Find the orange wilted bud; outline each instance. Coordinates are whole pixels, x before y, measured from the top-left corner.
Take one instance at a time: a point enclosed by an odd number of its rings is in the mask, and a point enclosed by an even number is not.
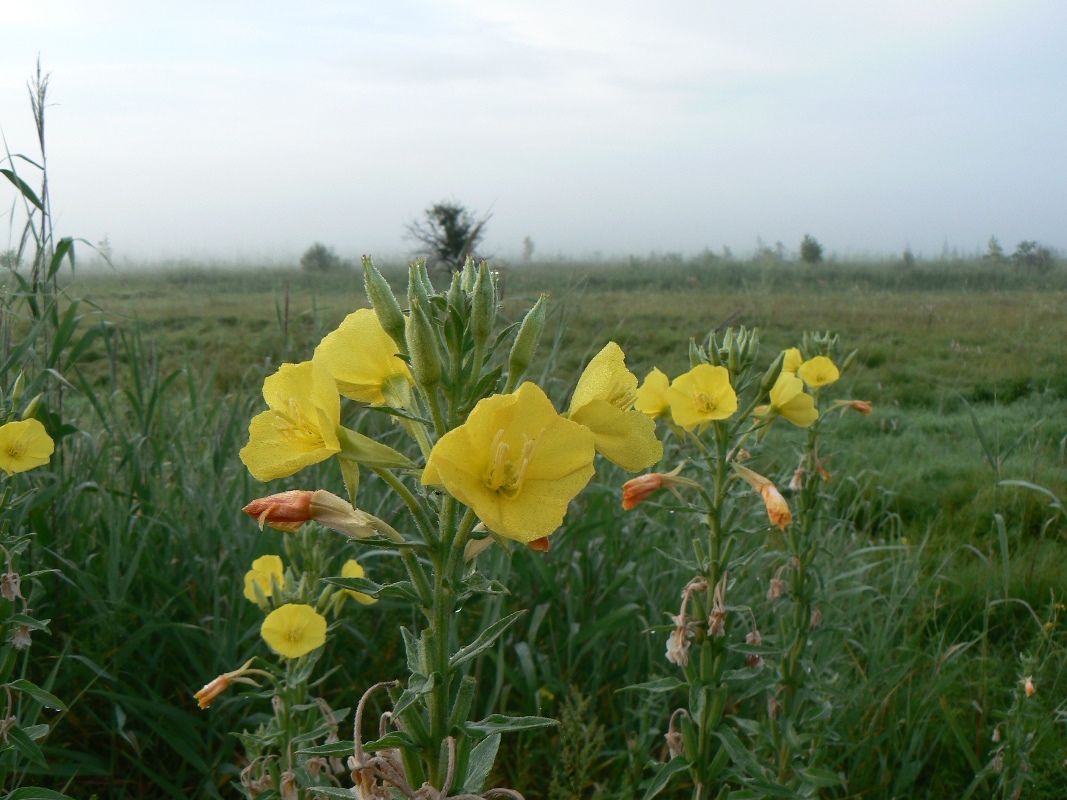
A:
[[[204,686],[204,687],[193,696],[198,702],[199,708],[204,709],[208,708],[219,695],[235,682],[239,682],[257,686],[256,682],[244,676],[251,673],[267,675],[265,671],[249,669],[254,659],[249,660],[237,670],[220,675]]]
[[[759,493],[765,504],[771,523],[777,525],[783,530],[792,520],[791,511],[786,501],[772,481],[761,475],[733,461],[731,466],[753,489]]]
[[[692,488],[700,488],[700,484],[690,479],[681,477],[679,473],[684,466],[684,462],[669,473],[650,473],[636,477],[626,482],[623,486],[623,496],[622,505],[625,510],[630,510],[662,488],[668,488],[681,498],[676,491],[676,487],[681,486]]]
[[[841,409],[843,415],[848,410],[852,410],[866,416],[871,414],[873,410],[872,404],[868,401],[856,400],[837,400],[832,405],[831,410]]]
[[[531,541],[527,544],[531,550],[543,552],[548,552],[550,548],[549,538],[546,536]]]
[[[311,519],[310,504],[315,492],[308,490],[292,490],[254,500],[243,508],[243,512],[257,519],[261,529],[266,525],[288,532],[294,532],[303,524]]]
[[[254,500],[242,510],[259,521],[261,529],[266,525],[287,532],[295,532],[306,522],[313,520],[329,528],[354,538],[364,538],[374,535],[377,528],[381,528],[388,535],[395,533],[379,520],[353,507],[349,502],[327,491],[293,490]]]
[[[1025,694],[1028,698],[1032,696],[1036,693],[1036,688],[1031,676],[1027,676],[1022,682],[1024,685],[1024,690]]]

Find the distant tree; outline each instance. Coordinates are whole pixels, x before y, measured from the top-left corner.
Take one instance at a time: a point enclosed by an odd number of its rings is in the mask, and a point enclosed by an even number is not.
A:
[[[821,262],[823,258],[823,247],[814,237],[809,234],[805,234],[800,246],[800,254],[802,261],[808,264],[816,264]]]
[[[1042,274],[1049,272],[1052,268],[1054,261],[1054,255],[1050,248],[1031,240],[1019,242],[1012,256],[1013,261],[1019,266],[1028,268]]]
[[[996,236],[991,236],[987,244],[987,250],[983,257],[983,259],[999,263],[1006,261],[1006,255]]]
[[[457,201],[442,201],[425,210],[423,220],[415,220],[407,225],[409,235],[426,247],[428,261],[433,265],[445,268],[452,272],[461,270],[468,255],[477,258],[477,246],[483,237],[486,225],[492,213],[480,217]]]
[[[0,267],[10,269],[18,269],[19,263],[18,252],[12,248],[4,251],[0,251]]]
[[[321,243],[316,242],[303,254],[300,260],[301,269],[311,272],[329,272],[339,269],[342,265],[342,261],[332,249]]]
[[[902,255],[902,264],[905,269],[910,269],[915,266],[916,258],[909,245],[906,245]]]
[[[528,262],[531,260],[535,249],[535,244],[530,236],[526,236],[523,241],[522,261]]]

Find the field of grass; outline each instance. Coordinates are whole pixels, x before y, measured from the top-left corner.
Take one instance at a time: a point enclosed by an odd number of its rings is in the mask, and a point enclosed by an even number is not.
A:
[[[1062,267],[1040,277],[982,263],[800,265],[632,260],[615,264],[532,264],[506,269],[501,322],[516,322],[541,291],[551,293],[549,321],[531,374],[559,405],[569,394],[582,367],[609,339],[619,342],[639,377],[655,366],[674,376],[688,369],[688,339],[740,324],[760,329],[762,367],[804,331],[832,330],[860,353],[837,394],[873,402],[874,415],[842,417],[822,454],[832,477],[826,577],[826,691],[832,699],[827,766],[848,781],[822,790],[825,797],[1010,797],[1001,777],[1025,773],[991,770],[994,730],[1023,725],[1029,797],[1062,798],[1067,638],[1058,619],[1067,590],[1067,516],[1049,500],[1067,495],[1067,277]],[[68,346],[47,373],[42,356],[31,369],[66,381],[61,415],[72,426],[49,473],[22,485],[38,490],[22,521],[37,536],[29,556],[34,569],[55,569],[32,580],[35,611],[53,621],[21,668],[70,705],[43,746],[49,767],[28,766],[25,780],[86,798],[235,797],[243,746],[230,734],[266,719],[265,703],[233,693],[201,712],[189,698],[202,684],[260,651],[258,609],[242,597],[244,573],[255,556],[281,548],[282,534],[260,531],[239,510],[253,497],[293,487],[291,480],[265,487],[250,477],[238,458],[251,417],[262,409],[261,382],[282,362],[308,359],[315,344],[351,310],[366,305],[361,275],[189,269],[80,275],[64,282],[67,298],[80,298],[78,329],[100,331],[73,359]],[[677,602],[692,519],[664,501],[624,516],[618,507],[623,471],[608,467],[580,497],[548,554],[492,552],[485,571],[510,586],[506,606],[531,611],[477,661],[479,713],[543,714],[563,719],[562,729],[507,735],[497,767],[501,781],[533,798],[641,797],[650,778],[649,762],[665,759],[664,732],[678,696],[619,690],[671,674],[658,627]],[[352,707],[364,687],[395,674],[401,624],[411,624],[411,611],[398,601],[384,601],[346,617],[323,658],[338,668],[321,686],[333,708]],[[804,443],[801,431],[782,431],[762,464],[787,482]],[[1017,700],[1021,669],[1031,669],[1039,689],[1021,724]],[[341,486],[333,463],[301,473],[300,485]],[[392,515],[382,481],[371,475],[360,493],[381,503],[371,513]],[[375,576],[398,575],[398,559],[378,554],[365,563]],[[480,611],[487,619],[501,612],[492,597]],[[691,797],[692,786],[677,785],[670,797]],[[400,269],[384,272],[401,294]],[[581,756],[581,741],[597,741],[597,750]],[[669,446],[665,469],[683,456]],[[1026,481],[1042,491],[1001,481]]]

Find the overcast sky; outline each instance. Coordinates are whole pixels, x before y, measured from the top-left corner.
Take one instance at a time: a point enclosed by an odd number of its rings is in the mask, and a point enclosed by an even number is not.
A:
[[[913,0],[821,2],[614,2],[469,0],[409,1],[200,2],[0,0],[0,125],[12,152],[36,152],[25,83],[38,57],[52,75],[47,124],[51,188],[59,233],[97,241],[107,234],[118,258],[294,258],[317,239],[345,254],[407,254],[404,223],[445,197],[492,214],[486,248],[504,257],[517,257],[526,235],[546,257],[754,249],[758,238],[796,250],[806,232],[837,254],[920,252],[937,256],[945,245],[973,251],[995,233],[1009,251],[1023,238],[1067,248],[1067,2]],[[8,209],[12,192],[0,185],[0,208]]]

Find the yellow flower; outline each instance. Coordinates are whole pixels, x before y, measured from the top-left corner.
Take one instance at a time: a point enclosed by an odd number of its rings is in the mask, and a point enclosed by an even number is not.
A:
[[[816,356],[800,365],[795,372],[810,388],[817,388],[834,383],[839,379],[840,375],[838,368],[833,364],[832,360],[825,356]]]
[[[789,348],[784,351],[784,357],[783,361],[782,372],[788,372],[794,375],[803,362],[803,357],[799,349],[795,348]]]
[[[669,378],[656,367],[645,378],[641,386],[637,389],[634,407],[654,419],[664,416],[669,413],[670,407],[666,393],[669,387]]]
[[[422,476],[423,485],[443,485],[451,495],[474,510],[488,529],[504,537],[525,543],[550,535],[561,524],[568,505],[594,475],[594,435],[587,427],[559,416],[543,391],[528,381],[510,395],[494,395],[479,401],[464,424],[446,434],[435,444]]]
[[[261,628],[261,636],[275,652],[287,658],[298,658],[324,645],[327,626],[326,619],[307,604],[286,604],[272,611],[265,619]]]
[[[347,316],[336,330],[325,337],[316,348],[313,360],[326,368],[336,381],[339,392],[350,399],[375,405],[406,406],[409,400],[412,378],[407,364],[397,356],[398,349],[392,338],[383,329],[374,310],[360,309]]]
[[[737,396],[729,381],[729,373],[726,367],[701,364],[674,380],[666,393],[674,421],[687,431],[716,420],[726,419],[736,412],[738,405]]]
[[[50,457],[54,451],[54,443],[41,422],[32,418],[27,420],[10,422],[0,426],[0,468],[9,476],[48,464]]]
[[[779,377],[770,393],[771,408],[770,413],[771,417],[780,415],[799,427],[808,427],[818,418],[819,414],[814,403],[814,398],[803,391],[804,386],[802,380],[794,375],[784,372]]]
[[[280,586],[284,585],[284,570],[283,563],[280,557],[276,555],[264,555],[254,561],[252,565],[252,569],[247,572],[244,579],[244,596],[252,602],[256,602],[257,598],[254,586],[258,585],[266,597],[272,596],[272,580]]]
[[[346,561],[342,568],[341,576],[347,578],[361,578],[365,577],[365,570],[356,560],[352,559]],[[366,605],[375,604],[378,600],[364,593],[352,590],[345,590],[351,597],[361,604]]]
[[[255,416],[249,426],[250,441],[240,452],[241,459],[255,478],[264,481],[290,476],[304,467],[327,459],[341,450],[336,430],[340,425],[340,400],[334,380],[323,366],[310,361],[297,364],[283,364],[276,373],[264,380],[263,395],[270,410]]]
[[[625,366],[623,350],[615,343],[610,341],[589,363],[579,380],[572,397],[567,417],[591,430],[595,438],[595,448],[610,461],[632,473],[653,465],[662,457],[663,447],[656,435],[655,421],[634,407],[638,380]]]

